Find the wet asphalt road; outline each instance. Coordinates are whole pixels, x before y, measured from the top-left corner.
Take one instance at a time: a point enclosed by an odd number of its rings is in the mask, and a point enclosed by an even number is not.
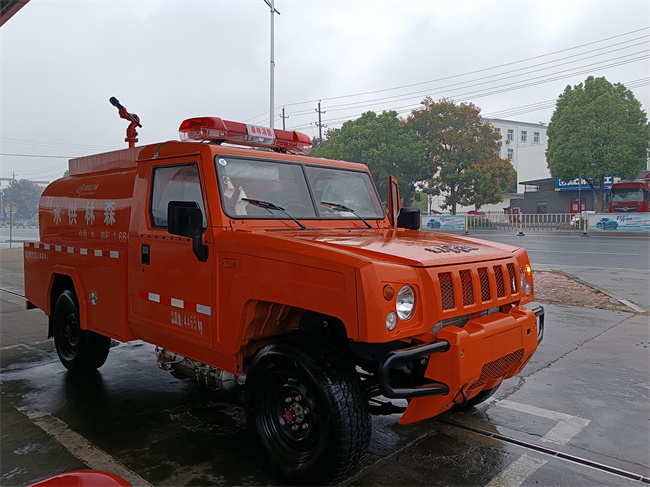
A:
[[[505,382],[492,401],[468,412],[447,412],[436,419],[405,426],[397,425],[398,412],[373,417],[373,434],[370,451],[358,472],[345,483],[352,485],[560,485],[639,485],[650,483],[650,322],[647,314],[547,305],[547,327],[543,344],[521,375]],[[0,250],[0,379],[2,388],[0,426],[0,485],[26,485],[39,479],[73,469],[97,468],[117,473],[136,485],[282,485],[284,481],[271,473],[261,452],[253,447],[237,397],[203,391],[192,382],[179,380],[157,368],[153,346],[139,342],[115,345],[100,372],[82,379],[69,375],[58,361],[52,341],[46,341],[46,317],[38,310],[26,311],[20,295],[22,283],[22,250]],[[616,294],[648,308],[636,283],[648,282],[648,266],[630,264],[648,258],[648,239],[644,243],[617,264],[597,265],[603,250],[588,243],[593,255],[570,259],[577,275],[617,286]],[[527,235],[520,244],[528,248],[534,267],[559,265],[544,258],[545,246],[558,246],[567,255],[576,242],[552,237]],[[630,243],[619,238],[613,242],[602,242],[612,253]],[[627,277],[612,281],[612,269],[625,269]],[[491,239],[514,237],[482,235]]]

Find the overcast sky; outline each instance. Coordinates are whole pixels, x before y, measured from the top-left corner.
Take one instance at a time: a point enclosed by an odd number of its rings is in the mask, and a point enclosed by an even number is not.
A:
[[[649,102],[650,1],[628,1],[378,1],[276,0],[275,33],[275,128],[282,128],[281,112],[284,105],[286,127],[318,136],[316,104],[321,101],[322,123],[333,129],[367,111],[397,110],[404,117],[427,96],[474,102],[485,117],[549,123],[557,97],[567,85],[576,85],[591,75],[628,85],[648,113]],[[269,126],[270,10],[263,0],[75,1],[32,0],[0,29],[0,54],[1,176],[51,181],[61,176],[67,167],[67,158],[124,148],[127,123],[107,101],[112,95],[141,118],[140,145],[178,138],[178,127],[184,118],[209,116]]]

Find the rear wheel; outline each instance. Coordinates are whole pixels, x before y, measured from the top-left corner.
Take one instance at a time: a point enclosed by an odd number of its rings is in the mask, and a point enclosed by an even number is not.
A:
[[[358,465],[368,448],[371,428],[367,403],[364,399],[360,381],[352,366],[334,350],[309,342],[297,341],[273,344],[262,349],[254,358],[247,373],[245,402],[248,424],[255,432],[266,450],[276,471],[289,479],[302,483],[325,484],[337,482],[349,476]]]
[[[69,370],[75,372],[85,372],[97,369],[103,365],[108,355],[111,342],[110,338],[87,330],[82,330],[80,326],[80,319],[78,302],[75,294],[71,290],[66,290],[61,293],[56,302],[53,315],[53,332],[56,349],[61,362]]]

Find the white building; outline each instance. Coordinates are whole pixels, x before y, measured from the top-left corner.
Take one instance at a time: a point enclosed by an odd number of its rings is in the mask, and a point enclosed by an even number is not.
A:
[[[521,181],[537,180],[551,177],[546,160],[546,152],[548,141],[546,125],[497,119],[482,119],[495,127],[502,137],[501,158],[510,160],[517,173],[518,186]]]
[[[482,206],[480,211],[487,212],[503,212],[503,209],[510,206],[510,200],[523,198],[523,188],[520,183],[526,181],[545,179],[551,177],[546,160],[546,152],[548,141],[546,125],[498,119],[483,118],[483,120],[493,125],[502,137],[502,145],[500,151],[500,158],[510,160],[517,174],[517,193],[511,194],[504,194],[504,202],[496,204]],[[440,210],[439,203],[442,202],[443,197],[432,197],[431,206],[433,210]],[[475,208],[457,206],[457,213],[464,213]]]

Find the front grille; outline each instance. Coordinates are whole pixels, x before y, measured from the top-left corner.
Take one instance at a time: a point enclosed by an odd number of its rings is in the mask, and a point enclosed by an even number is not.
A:
[[[515,263],[504,263],[485,267],[477,267],[465,268],[461,267],[457,270],[441,272],[437,274],[441,295],[441,311],[446,311],[458,308],[464,308],[470,313],[485,309],[482,304],[503,305],[513,302],[511,298],[517,295],[517,277]]]
[[[488,363],[483,366],[481,375],[477,381],[469,387],[470,391],[484,385],[489,380],[496,379],[505,376],[509,369],[514,365],[522,361],[524,353],[523,349],[516,350],[517,351],[502,357],[494,361]]]

